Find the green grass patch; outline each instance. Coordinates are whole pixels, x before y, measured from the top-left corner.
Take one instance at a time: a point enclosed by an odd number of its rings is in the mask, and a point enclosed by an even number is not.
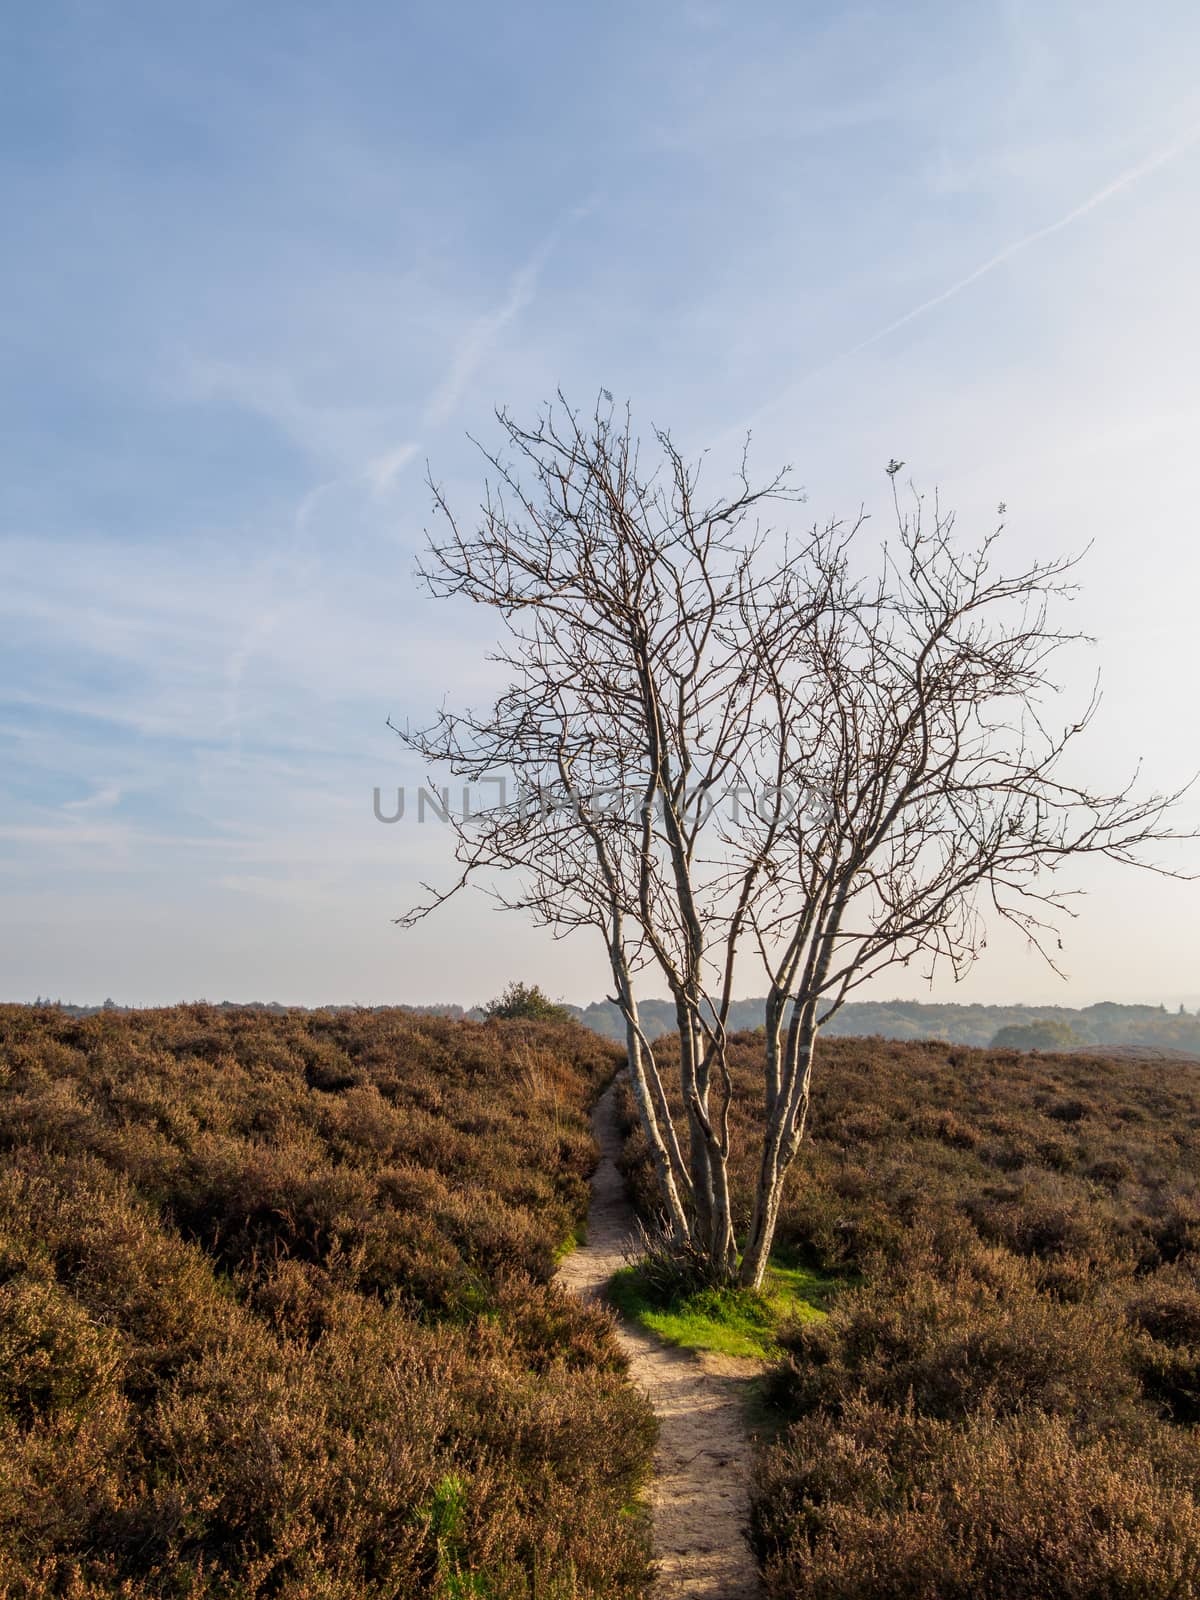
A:
[[[587,1240],[587,1229],[586,1222],[580,1222],[560,1242],[555,1248],[553,1256],[554,1261],[557,1265],[575,1250],[586,1244]]]
[[[636,1264],[618,1271],[608,1285],[608,1297],[621,1314],[671,1345],[763,1360],[778,1355],[777,1330],[786,1322],[817,1320],[826,1314],[825,1306],[839,1284],[835,1278],[804,1266],[771,1266],[761,1292],[732,1287],[699,1290],[665,1303],[650,1291]]]

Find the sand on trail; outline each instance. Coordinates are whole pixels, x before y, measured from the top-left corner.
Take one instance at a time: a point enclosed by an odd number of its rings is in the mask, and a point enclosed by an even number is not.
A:
[[[618,1318],[618,1337],[629,1361],[630,1377],[651,1401],[660,1429],[649,1495],[656,1566],[655,1599],[758,1600],[762,1592],[754,1559],[746,1540],[751,1447],[745,1416],[748,1385],[762,1369],[758,1362],[667,1347],[642,1330]],[[622,1147],[615,1114],[615,1082],[598,1101],[591,1120],[601,1159],[592,1179],[587,1242],[563,1260],[558,1281],[579,1296],[598,1297],[613,1274],[626,1263],[626,1250],[635,1231],[634,1216],[616,1160]]]

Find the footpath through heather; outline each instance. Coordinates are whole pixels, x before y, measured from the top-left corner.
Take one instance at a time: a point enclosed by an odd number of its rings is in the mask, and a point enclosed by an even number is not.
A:
[[[710,1353],[698,1353],[667,1347],[639,1328],[621,1320],[618,1337],[628,1357],[631,1378],[649,1398],[660,1424],[650,1496],[656,1564],[655,1600],[757,1600],[762,1593],[755,1563],[745,1537],[749,1514],[748,1487],[752,1451],[746,1423],[747,1387],[761,1369],[758,1363]],[[616,1161],[622,1147],[615,1114],[615,1082],[598,1101],[591,1120],[601,1159],[592,1180],[587,1242],[562,1261],[559,1280],[579,1296],[599,1296],[612,1275],[626,1263],[626,1251],[635,1232],[635,1220]]]

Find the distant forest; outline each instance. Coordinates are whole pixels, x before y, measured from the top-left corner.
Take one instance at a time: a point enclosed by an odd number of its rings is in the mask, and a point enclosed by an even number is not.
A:
[[[905,1040],[930,1039],[985,1048],[995,1043],[1018,1048],[1069,1049],[1090,1045],[1137,1046],[1162,1051],[1200,1055],[1200,1015],[1151,1006],[1102,1002],[1082,1009],[1048,1006],[953,1004],[890,1001],[848,1003],[825,1028],[825,1034]],[[605,1000],[574,1011],[584,1023],[610,1038],[623,1039],[623,1024],[616,1006]],[[641,1019],[649,1037],[674,1030],[673,1005],[666,1001],[646,1001],[640,1006]],[[762,1025],[763,1000],[746,1000],[733,1003],[731,1020],[734,1030],[750,1030]]]
[[[897,1001],[848,1003],[824,1030],[831,1036],[879,1037],[897,1040],[933,1039],[956,1044],[1065,1051],[1090,1046],[1136,1047],[1150,1051],[1200,1056],[1200,1013],[1170,1012],[1163,1006],[1131,1005],[1103,1002],[1081,1009],[1053,1006],[941,1004]],[[565,1009],[602,1036],[623,1042],[625,1028],[616,1006],[606,999],[582,1008],[566,1004]],[[672,1002],[648,999],[639,1007],[643,1026],[651,1038],[673,1031],[675,1022]],[[762,1024],[763,1000],[734,1001],[731,1018],[734,1031],[752,1030]],[[481,1020],[483,1009],[442,1004],[401,1008],[414,1013]],[[67,1012],[83,1016],[102,1009],[123,1009],[110,1000],[102,1007],[63,1006]],[[255,1009],[278,1012],[307,1009],[255,1002]],[[388,1009],[330,1005],[329,1011]]]

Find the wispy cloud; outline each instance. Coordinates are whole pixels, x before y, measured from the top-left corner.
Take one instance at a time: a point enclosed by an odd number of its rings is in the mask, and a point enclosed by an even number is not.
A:
[[[496,306],[471,320],[457,341],[452,358],[423,408],[422,421],[424,427],[432,430],[445,425],[459,407],[475,376],[494,350],[502,333],[533,304],[540,278],[566,226],[588,215],[591,204],[572,207],[562,216],[512,276],[504,299]],[[389,490],[421,449],[420,441],[410,439],[371,459],[362,473],[377,496]]]
[[[95,811],[112,808],[121,800],[122,790],[118,785],[105,785],[84,799],[65,802],[62,809],[74,813]]]
[[[429,400],[425,412],[426,425],[439,426],[447,421],[458,407],[469,384],[503,332],[533,301],[540,275],[560,236],[562,223],[556,226],[512,277],[507,295],[500,304],[471,323],[459,341],[448,369]]]
[[[995,270],[1034,245],[1066,229],[1142,179],[1180,157],[1200,142],[1200,122],[1190,124],[1180,135],[1119,174],[1055,220],[1012,241],[962,277],[863,338],[808,368],[801,377],[794,379],[772,399],[734,427],[721,431],[722,442],[744,434],[752,425],[794,399],[810,379],[885,341],[888,337],[963,293]]]
[[[364,475],[377,495],[391,488],[404,469],[420,450],[419,442],[409,440],[371,459],[365,468]]]
[[[559,220],[512,276],[506,296],[499,305],[470,321],[457,343],[453,356],[422,410],[423,425],[433,430],[446,424],[457,409],[474,376],[495,347],[500,336],[533,302],[540,276],[566,224],[586,213],[575,206]],[[276,564],[289,579],[292,592],[316,576],[315,554],[305,564],[300,561],[300,547],[312,545],[309,523],[318,501],[330,491],[366,484],[375,500],[386,495],[421,449],[420,440],[409,438],[386,450],[369,456],[365,466],[349,469],[307,491],[293,518],[291,531],[276,554]],[[324,412],[301,405],[287,376],[267,378],[223,370],[218,374],[231,398],[284,424],[298,438],[316,444],[325,440]],[[238,741],[241,712],[241,685],[250,661],[279,624],[284,609],[278,603],[258,610],[225,659],[225,673],[228,696],[227,724],[234,744]]]
[[[1200,141],[1200,122],[1192,125],[1178,138],[1119,175],[1056,220],[1011,242],[970,272],[880,329],[846,349],[823,365],[849,358],[872,346],[958,295],[1002,265],[1040,241],[1065,229],[1141,179],[1175,159]]]

